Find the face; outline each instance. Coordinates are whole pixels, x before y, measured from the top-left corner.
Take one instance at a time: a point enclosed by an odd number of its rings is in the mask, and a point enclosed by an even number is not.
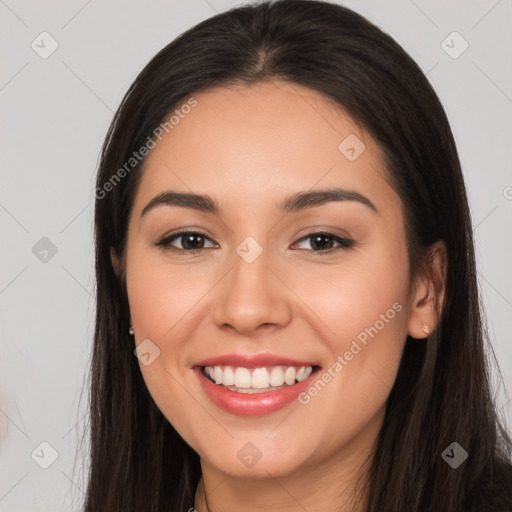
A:
[[[139,361],[142,374],[155,403],[182,437],[201,457],[202,463],[234,475],[267,477],[293,474],[339,459],[352,460],[368,448],[382,426],[385,404],[397,372],[406,335],[409,310],[409,270],[401,200],[390,185],[376,144],[348,115],[317,92],[281,81],[246,87],[212,89],[193,96],[197,103],[149,153],[130,216],[126,254],[126,281],[135,342],[146,355]],[[167,192],[206,195],[219,209],[214,212],[203,199],[196,208],[177,198],[145,208],[157,196]],[[207,359],[227,356],[213,365],[213,379],[226,378],[228,385],[213,384],[200,372]],[[293,201],[299,195],[328,190],[342,190],[341,195],[317,195]],[[247,393],[244,387],[270,384],[277,389]],[[239,391],[232,390],[229,378],[235,378]],[[278,385],[287,374],[291,384]]]

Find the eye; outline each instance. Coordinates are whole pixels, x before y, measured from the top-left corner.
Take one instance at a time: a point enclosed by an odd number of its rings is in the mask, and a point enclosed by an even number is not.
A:
[[[164,250],[169,250],[177,252],[194,252],[206,249],[205,242],[210,241],[212,245],[209,247],[219,247],[211,241],[207,236],[200,232],[190,231],[183,231],[164,238],[153,245],[160,247]],[[329,253],[341,249],[347,249],[353,246],[355,242],[352,240],[344,238],[329,232],[322,231],[311,233],[300,239],[295,245],[308,240],[310,248],[300,250],[307,250],[319,253]],[[179,248],[173,245],[177,240],[181,240]],[[338,244],[338,246],[333,247],[333,244]]]
[[[204,245],[205,241],[210,239],[200,232],[190,231],[184,231],[175,234],[169,237],[167,237],[156,243],[155,245],[165,250],[169,250],[181,252],[193,252],[201,250],[205,248]],[[176,247],[172,244],[181,238],[181,247]]]
[[[305,249],[308,250],[312,250],[319,253],[329,253],[341,249],[347,249],[353,246],[355,242],[352,240],[344,238],[329,232],[321,231],[323,232],[317,232],[311,233],[300,239],[297,243],[304,241],[310,240],[309,245],[311,249]],[[338,246],[333,247],[333,243],[337,243]]]

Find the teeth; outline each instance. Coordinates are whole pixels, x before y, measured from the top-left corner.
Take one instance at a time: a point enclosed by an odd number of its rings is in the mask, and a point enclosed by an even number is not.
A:
[[[295,383],[296,371],[294,367],[288,367],[286,371],[285,372],[284,376],[286,384],[291,385]]]
[[[281,368],[277,367],[275,367],[271,370],[270,377],[270,384],[273,386],[280,386],[284,384],[285,379],[284,374]]]
[[[222,385],[244,392],[254,392],[251,390],[275,389],[285,385],[293,385],[296,381],[300,382],[306,379],[312,372],[312,366],[295,368],[283,366],[265,367],[250,369],[242,367],[223,366],[208,366],[203,369],[203,373],[218,385]]]
[[[257,389],[261,389],[268,388],[270,379],[269,380],[269,375],[268,371],[264,368],[257,368],[253,370],[251,385],[251,387]]]
[[[229,367],[225,367],[222,376],[222,381],[223,385],[227,386],[230,385],[234,385],[235,381],[235,376],[234,372],[232,368],[228,366]]]
[[[234,385],[239,388],[251,388],[251,375],[250,371],[246,368],[239,367],[235,369],[234,380]],[[222,379],[220,383],[222,385]],[[218,382],[215,383],[219,384]],[[215,367],[220,368],[221,367]]]

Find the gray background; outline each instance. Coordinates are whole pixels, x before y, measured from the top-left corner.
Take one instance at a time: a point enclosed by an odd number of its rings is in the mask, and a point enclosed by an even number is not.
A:
[[[240,3],[221,0],[101,2],[97,0],[51,2],[0,0],[0,34],[2,57],[0,68],[1,170],[0,207],[1,250],[0,289],[0,512],[78,510],[85,487],[81,467],[87,467],[87,454],[78,452],[78,466],[72,467],[86,409],[86,392],[78,402],[89,365],[94,315],[94,291],[92,222],[94,179],[100,147],[112,115],[129,85],[149,59],[162,47],[193,24]],[[508,0],[444,2],[409,0],[392,2],[359,0],[340,2],[359,11],[392,35],[422,67],[439,95],[449,117],[459,149],[470,198],[476,239],[479,277],[493,345],[506,384],[497,391],[501,413],[512,423],[511,405],[506,390],[512,390],[512,272],[509,259],[512,252],[511,214],[512,68],[512,2]],[[44,30],[50,33],[60,46],[45,60],[30,45]],[[58,251],[43,262],[39,242],[46,236]],[[458,58],[448,55],[460,52],[463,41],[449,36],[455,30],[470,44]],[[48,442],[59,455],[46,470],[40,466],[52,462],[52,449],[39,443]]]

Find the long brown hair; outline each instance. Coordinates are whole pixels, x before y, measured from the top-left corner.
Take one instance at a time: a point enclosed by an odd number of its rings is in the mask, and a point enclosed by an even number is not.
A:
[[[392,38],[353,10],[334,4],[312,0],[282,0],[241,6],[205,20],[176,38],[149,62],[130,87],[115,114],[102,149],[97,178],[95,225],[97,302],[93,352],[90,374],[90,464],[84,511],[89,512],[136,512],[184,511],[194,506],[194,495],[200,476],[199,456],[182,439],[155,404],[144,383],[128,330],[130,317],[124,275],[116,277],[111,264],[110,249],[123,256],[129,215],[140,178],[141,161],[117,180],[115,175],[169,114],[194,93],[215,86],[245,85],[276,79],[307,86],[339,104],[372,135],[382,149],[392,181],[405,207],[409,257],[413,274],[417,272],[429,246],[437,240],[445,241],[449,265],[444,306],[438,326],[426,343],[407,339],[396,381],[389,396],[385,418],[371,466],[362,487],[368,498],[368,512],[396,512],[512,510],[510,460],[511,442],[493,403],[489,355],[477,284],[471,221],[463,178],[454,139],[441,103],[419,67]],[[468,459],[454,470],[441,455],[455,441],[468,453]]]

